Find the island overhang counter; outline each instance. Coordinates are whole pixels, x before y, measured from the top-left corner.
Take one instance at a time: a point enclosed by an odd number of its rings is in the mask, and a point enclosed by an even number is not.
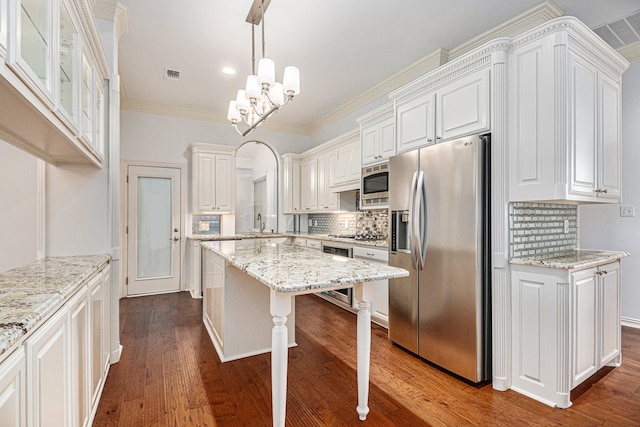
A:
[[[225,284],[223,289],[218,285],[210,287],[211,295],[218,295],[218,301],[225,288],[233,293],[258,282],[267,288],[269,312],[273,322],[271,330],[271,358],[273,426],[284,426],[286,410],[287,368],[288,347],[290,343],[286,318],[292,314],[293,296],[335,289],[353,287],[358,308],[357,321],[357,363],[358,397],[357,411],[360,419],[365,420],[369,411],[368,404],[370,354],[371,340],[371,303],[373,295],[373,281],[407,276],[409,271],[365,260],[341,257],[287,244],[278,244],[257,239],[203,242],[204,254],[213,260],[213,268],[207,273],[203,265],[203,279]],[[215,344],[218,337],[214,327],[210,327],[207,322],[216,322],[222,309],[242,312],[249,305],[255,305],[255,301],[247,301],[249,295],[260,293],[254,289],[241,291],[243,298],[243,307],[224,307],[220,304],[214,304],[213,320],[206,318],[207,307],[203,310],[206,325]],[[233,279],[233,283],[224,283],[224,276]],[[215,345],[219,355],[222,349]]]

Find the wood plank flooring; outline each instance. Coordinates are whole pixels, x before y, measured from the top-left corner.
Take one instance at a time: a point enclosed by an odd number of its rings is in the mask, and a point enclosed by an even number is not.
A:
[[[565,410],[551,408],[512,391],[498,392],[489,385],[476,387],[454,378],[407,353],[388,341],[385,329],[373,325],[369,407],[371,411],[365,423],[359,422],[355,409],[357,402],[356,364],[356,316],[314,296],[296,297],[296,338],[298,346],[289,351],[287,426],[541,426],[640,425],[640,330],[623,327],[623,364],[619,369],[605,368],[594,378],[572,392],[573,406]],[[270,369],[270,353],[221,364],[202,324],[201,300],[192,300],[187,292],[121,300],[121,341],[124,347],[121,361],[111,367],[93,426],[271,426]]]

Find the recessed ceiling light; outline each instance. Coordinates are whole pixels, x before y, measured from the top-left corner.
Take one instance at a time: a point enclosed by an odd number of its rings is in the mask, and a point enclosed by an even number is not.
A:
[[[236,74],[236,70],[230,67],[224,67],[222,70],[223,73],[228,75],[232,75]]]

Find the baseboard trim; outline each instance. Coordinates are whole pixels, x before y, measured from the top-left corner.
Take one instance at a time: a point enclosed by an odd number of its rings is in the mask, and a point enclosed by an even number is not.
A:
[[[627,317],[621,317],[621,324],[624,326],[640,329],[640,319],[636,319]]]

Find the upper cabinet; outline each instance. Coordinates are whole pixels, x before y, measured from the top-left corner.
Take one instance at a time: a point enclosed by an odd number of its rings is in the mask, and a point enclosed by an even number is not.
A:
[[[282,177],[283,187],[282,191],[283,197],[283,214],[297,214],[301,213],[300,188],[300,155],[288,153],[282,156]]]
[[[235,150],[231,147],[201,144],[193,144],[189,146],[192,154],[191,172],[192,206],[192,213],[196,214],[227,213],[233,213],[234,209],[235,179]]]
[[[92,2],[85,0],[0,0],[0,54],[5,60],[0,65],[0,138],[50,163],[86,163],[101,166],[104,155],[104,118],[98,119],[98,114],[104,115],[104,98],[98,91],[102,91],[109,68],[92,11]]]
[[[509,96],[510,132],[509,185],[511,201],[560,201],[620,203],[620,190],[621,100],[620,85],[622,72],[629,66],[628,62],[578,21],[572,20],[571,25],[559,26],[554,31],[541,34],[525,34],[518,39],[510,55]]]
[[[465,77],[455,80],[451,83],[434,91],[409,94],[396,100],[396,140],[398,153],[471,134],[489,130],[490,122],[489,69],[483,69]]]
[[[362,162],[362,166],[384,161],[396,154],[395,129],[395,122],[392,102],[385,105],[357,119],[360,126],[360,131]]]
[[[356,190],[360,188],[361,163],[361,146],[358,132],[350,133],[349,136],[339,143],[338,147],[335,151],[335,165],[333,175],[333,179],[330,187],[332,191],[343,191]]]

